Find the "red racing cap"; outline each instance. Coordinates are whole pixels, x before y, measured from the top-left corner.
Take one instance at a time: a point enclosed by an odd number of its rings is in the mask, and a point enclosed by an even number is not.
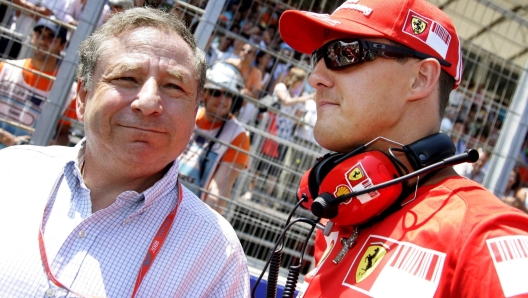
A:
[[[351,38],[372,37],[385,38],[402,44],[410,48],[445,60],[452,65],[441,67],[455,79],[455,89],[460,83],[462,72],[462,57],[459,39],[452,21],[443,11],[428,2],[421,0],[347,0],[330,15],[296,10],[287,10],[281,16],[279,26],[280,33],[284,41],[297,51],[308,54],[317,49],[329,41],[342,38]]]

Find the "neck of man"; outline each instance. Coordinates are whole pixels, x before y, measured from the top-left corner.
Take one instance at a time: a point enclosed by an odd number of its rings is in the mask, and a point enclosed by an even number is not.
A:
[[[172,163],[161,169],[145,169],[144,165],[137,165],[104,159],[98,158],[90,154],[87,149],[85,157],[85,161],[82,166],[81,171],[84,183],[90,191],[93,213],[108,207],[114,203],[119,195],[126,191],[134,191],[141,193],[149,188],[163,177],[170,167]]]
[[[221,116],[214,113],[211,113],[206,110],[204,115],[205,119],[206,120],[211,123],[211,128],[215,125],[225,122],[229,117],[229,114]]]
[[[58,59],[52,55],[38,55],[38,54],[33,56],[31,62],[36,70],[43,72],[52,72],[56,70],[57,66]]]

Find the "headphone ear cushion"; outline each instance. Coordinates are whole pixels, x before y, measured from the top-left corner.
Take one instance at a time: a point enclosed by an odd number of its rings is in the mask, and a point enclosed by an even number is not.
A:
[[[326,176],[335,166],[334,161],[341,157],[344,154],[338,153],[328,154],[322,157],[312,168],[308,177],[308,186],[310,193],[310,197],[314,198],[318,197],[319,193],[319,189],[320,185]]]
[[[318,189],[319,193],[327,193],[336,198],[345,195],[364,190],[399,177],[401,174],[399,169],[395,164],[391,157],[380,151],[375,150],[362,153],[348,158],[332,168],[326,174]],[[338,206],[337,213],[333,219],[336,224],[343,225],[354,225],[363,223],[378,215],[394,203],[400,195],[402,191],[402,185],[401,183],[381,188],[358,196],[354,196],[340,203],[329,203],[318,201],[320,209],[329,208],[321,212],[326,214],[335,212],[330,207],[334,204]],[[326,197],[324,199],[329,202]]]

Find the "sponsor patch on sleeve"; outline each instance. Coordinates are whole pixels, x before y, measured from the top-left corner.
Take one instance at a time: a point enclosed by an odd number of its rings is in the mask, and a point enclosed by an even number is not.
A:
[[[524,293],[528,293],[528,286],[525,273],[528,267],[528,236],[504,236],[487,240],[487,245],[504,293],[504,297],[509,297]]]

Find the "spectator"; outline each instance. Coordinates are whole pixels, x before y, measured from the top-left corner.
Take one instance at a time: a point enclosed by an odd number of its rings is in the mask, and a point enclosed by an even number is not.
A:
[[[263,36],[262,38],[268,47],[269,48],[275,48],[276,44],[277,37],[278,37],[276,33],[277,33],[277,27],[274,25],[270,25],[268,26],[267,26],[263,34]]]
[[[528,188],[524,187],[520,187],[515,196],[517,202],[513,205],[515,207],[526,213],[528,213],[528,198],[527,200],[528,194]]]
[[[240,58],[240,54],[246,42],[242,40],[239,38],[234,38],[230,37],[233,39],[232,46],[225,52],[223,52],[219,53],[217,61],[225,61],[229,59],[238,59]],[[248,37],[247,35],[243,34],[241,34],[241,36],[247,39]]]
[[[273,91],[275,87],[275,85],[282,81],[287,74],[289,70],[292,65],[289,61],[281,59],[280,60],[281,56],[287,59],[293,57],[294,52],[292,48],[288,45],[286,43],[282,42],[279,47],[279,56],[275,60],[274,66],[272,70],[272,75],[270,81],[270,85],[268,86],[268,90]]]
[[[264,30],[262,27],[258,26],[255,26],[249,30],[250,39],[249,37],[250,44],[251,43],[256,44],[260,46],[261,48],[266,49],[267,45],[265,41],[263,39]]]
[[[474,163],[464,163],[456,165],[453,167],[458,174],[474,181],[480,184],[483,182],[486,174],[487,163],[490,157],[491,153],[490,151],[479,148],[479,159]]]
[[[192,137],[186,149],[179,159],[180,167],[180,176],[185,181],[193,186],[195,194],[217,211],[222,214],[228,201],[223,198],[231,196],[231,189],[239,174],[248,164],[249,159],[247,153],[250,149],[249,135],[233,116],[240,107],[242,100],[235,95],[244,87],[244,82],[239,70],[233,65],[223,62],[219,62],[214,64],[207,74],[208,83],[204,87],[203,99],[204,107],[198,111],[198,115],[196,119],[195,133]],[[202,192],[198,187],[206,188],[207,192]],[[229,147],[221,143],[227,143],[234,147]]]
[[[243,250],[231,225],[178,182],[178,164],[175,160],[183,151],[192,133],[205,79],[205,55],[197,46],[191,33],[176,15],[152,8],[134,8],[115,14],[80,45],[79,54],[77,109],[79,120],[84,122],[86,137],[75,147],[52,146],[48,147],[16,146],[0,150],[1,179],[0,198],[8,198],[0,212],[0,236],[16,240],[18,245],[2,246],[0,256],[0,297],[68,297],[249,297],[249,274]]]
[[[468,130],[463,120],[459,119],[458,118],[455,122],[451,131],[451,138],[455,144],[456,148],[456,154],[459,154],[465,152],[466,148],[466,142]]]
[[[67,13],[64,21],[72,25],[77,26],[82,12],[88,0],[68,0],[66,5],[67,9]],[[102,10],[98,20],[96,27],[99,27],[103,22],[107,20],[111,11],[110,5],[107,3],[105,3]],[[130,8],[131,0],[126,6]]]
[[[292,119],[282,115],[290,115],[298,118],[303,117],[305,110],[305,105],[306,101],[314,98],[314,93],[301,96],[307,74],[306,70],[296,67],[292,67],[284,80],[276,85],[274,89],[273,95],[277,97],[280,101],[280,105],[281,115],[277,115],[277,136],[285,140],[291,140],[296,122]]]
[[[67,29],[49,20],[41,18],[36,24],[31,39],[31,44],[36,48],[31,58],[0,62],[0,83],[5,87],[0,90],[0,149],[19,143],[28,142],[31,130],[36,124],[53,86],[53,81],[45,76],[56,77],[59,67],[60,53],[66,44]],[[64,107],[68,106],[74,95],[75,91],[72,87],[69,100]]]
[[[221,53],[217,46],[213,43],[217,37],[221,38],[225,35],[219,32],[213,32],[209,38],[205,48],[206,48],[206,59],[207,65],[211,65],[218,60],[218,58]]]
[[[313,93],[308,95],[300,96],[303,90],[303,86],[307,73],[302,68],[293,67],[285,78],[283,82],[278,83],[275,88],[272,96],[278,100],[280,108],[281,114],[277,115],[272,112],[268,112],[268,132],[285,141],[291,141],[293,134],[296,122],[288,116],[293,116],[299,118],[304,115],[305,102],[314,97]],[[275,187],[276,182],[281,173],[281,169],[263,160],[259,166],[257,171],[259,176],[265,176],[266,185],[265,194],[271,196]],[[284,160],[288,147],[271,139],[265,139],[262,146],[262,152],[270,160],[281,165]]]
[[[263,51],[259,51],[256,56],[256,67],[260,70],[262,74],[262,78],[261,85],[262,90],[266,90],[269,83],[271,77],[270,72],[270,64],[272,56],[268,53]]]
[[[30,28],[33,27],[34,23],[39,18],[35,15],[29,15],[28,12],[21,12],[20,10],[16,10],[13,15],[7,23],[11,25],[11,29],[16,33],[10,38],[3,36],[0,39],[0,51],[2,54],[2,58],[13,59],[17,59],[22,48],[23,42],[25,41],[24,37],[30,35]],[[52,15],[54,13],[45,6],[38,5],[39,1],[34,1],[14,0],[13,3],[22,6],[28,11],[34,11],[40,14],[48,16]]]
[[[242,94],[250,96],[254,98],[258,98],[261,90],[262,73],[254,64],[256,53],[256,49],[249,44],[245,44],[242,49],[239,59],[235,58],[230,58],[225,61],[234,65],[240,70],[245,81],[245,87],[242,91]]]
[[[26,45],[30,43],[32,29],[40,17],[33,13],[34,12],[53,18],[59,21],[65,21],[67,18],[67,0],[43,1],[44,2],[33,0],[14,0],[14,4],[18,4],[26,8],[26,10],[17,11],[13,17],[13,21],[11,29],[21,38],[14,37],[13,41],[7,41],[8,45],[5,42],[0,44],[0,49],[4,54],[6,50],[11,50],[11,59],[19,59],[26,58],[30,56],[31,49]],[[4,45],[6,45],[6,49],[4,49]]]
[[[504,196],[502,197],[502,201],[506,204],[521,210],[524,212],[527,212],[526,201],[526,196],[528,193],[526,188],[522,188],[522,181],[518,170],[515,169],[511,171]]]

